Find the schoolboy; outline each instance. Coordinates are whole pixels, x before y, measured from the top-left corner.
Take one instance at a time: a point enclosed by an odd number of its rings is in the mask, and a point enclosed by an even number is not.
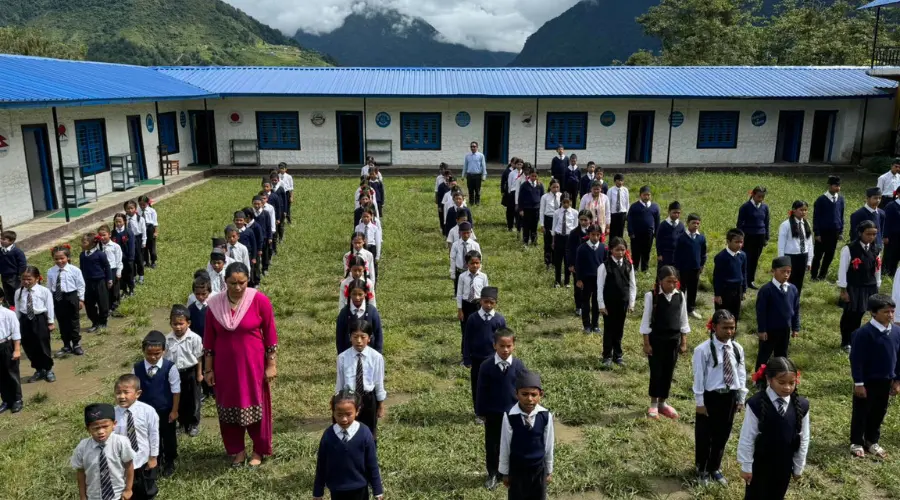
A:
[[[814,250],[810,276],[813,281],[824,280],[835,254],[837,243],[841,239],[844,227],[844,220],[845,202],[844,197],[840,195],[841,187],[841,178],[836,176],[830,176],[827,181],[828,185],[827,191],[816,199],[813,208],[813,222],[812,226],[814,238]]]
[[[264,190],[257,195],[261,196],[263,203],[263,208],[267,213],[271,229],[270,240],[271,254],[273,255],[277,253],[277,244],[279,235],[278,230],[280,223],[280,219],[276,207],[272,204],[275,200],[270,199],[269,193]]]
[[[595,174],[596,166],[594,162],[590,161],[587,165],[585,174],[581,176],[579,183],[579,195],[583,197],[591,191],[591,185],[595,179]],[[573,203],[576,201],[573,199]]]
[[[458,190],[451,193],[452,204],[447,210],[445,214],[445,224],[443,233],[446,237],[458,219],[460,214],[465,214],[468,222],[474,224],[474,219],[471,210],[465,205],[465,198],[461,190]]]
[[[569,156],[569,164],[566,169],[563,178],[559,180],[563,192],[568,193],[573,201],[578,198],[581,178],[577,155],[573,154]]]
[[[608,183],[604,179],[604,172],[602,167],[598,165],[595,169],[595,180],[601,182],[601,193],[608,196],[609,187]]]
[[[199,429],[201,406],[201,394],[200,385],[203,380],[201,359],[203,354],[202,338],[196,333],[191,330],[190,311],[184,306],[177,304],[172,307],[170,314],[170,324],[172,331],[166,336],[166,346],[164,359],[173,362],[179,373],[180,383],[180,394],[178,412],[179,418],[178,422],[186,433],[192,437],[196,437],[199,433]]]
[[[472,225],[468,222],[464,222],[459,225],[460,239],[453,244],[450,251],[450,277],[453,281],[453,295],[455,298],[460,275],[466,270],[466,256],[472,251],[476,251],[481,254],[480,244],[471,238],[472,232]]]
[[[540,404],[543,394],[541,379],[537,373],[527,371],[520,374],[516,381],[516,395],[518,402],[504,414],[501,430],[500,458],[498,472],[503,475],[503,483],[508,489],[508,499],[513,500],[546,499],[547,484],[552,478],[554,455],[554,426],[552,413]]]
[[[585,334],[600,333],[599,322],[600,313],[597,298],[597,287],[598,283],[597,276],[599,266],[606,261],[607,249],[601,241],[603,233],[601,227],[595,224],[588,228],[589,239],[577,249],[575,263],[576,285],[582,292],[581,298],[582,304],[581,316]]]
[[[148,405],[137,400],[141,394],[140,380],[133,373],[119,376],[114,388],[116,401],[115,414],[115,434],[126,438],[133,455],[134,484],[132,500],[153,500],[158,492],[157,481],[159,446],[159,418],[155,410]]]
[[[898,363],[900,347],[900,327],[894,324],[895,304],[891,298],[880,294],[875,294],[868,298],[868,309],[872,316],[872,320],[853,333],[850,355],[851,372],[854,384],[854,392],[851,421],[850,449],[852,456],[861,457],[867,452],[878,458],[886,458],[886,452],[879,444],[882,423],[888,407],[890,397],[900,392],[900,367]]]
[[[0,306],[0,415],[8,410],[12,413],[17,413],[21,411],[23,406],[20,377],[21,335],[19,320],[14,312]]]
[[[688,215],[687,230],[681,233],[675,242],[674,257],[674,266],[678,271],[682,288],[686,294],[688,314],[696,319],[701,319],[701,315],[695,310],[700,277],[704,269],[707,258],[707,244],[705,236],[700,232],[701,220],[700,215],[692,213]]]
[[[883,248],[885,213],[879,206],[882,193],[880,189],[876,187],[866,189],[866,200],[863,207],[852,213],[850,217],[850,232],[854,232],[860,223],[865,220],[870,220],[874,223],[878,231],[875,242],[876,246]]]
[[[227,225],[224,231],[227,243],[225,250],[228,257],[234,261],[243,263],[247,268],[249,270],[251,266],[249,249],[239,241],[240,235],[236,227],[232,225]]]
[[[556,179],[561,182],[565,176],[565,172],[570,162],[568,157],[565,154],[565,148],[561,144],[556,147],[557,154],[551,161],[551,177]]]
[[[747,257],[741,249],[744,241],[744,235],[741,230],[734,228],[728,231],[726,237],[727,243],[726,248],[719,252],[714,258],[713,281],[715,309],[722,308],[729,310],[735,318],[736,328],[740,318],[741,303],[746,292],[747,286]]]
[[[371,207],[361,215],[360,223],[355,227],[354,231],[365,234],[366,238],[366,249],[373,254],[376,262],[376,266],[375,273],[377,278],[377,264],[380,260],[383,243],[382,229],[379,225],[375,223],[375,209]]]
[[[626,217],[628,234],[631,241],[632,254],[635,270],[639,268],[643,272],[647,272],[649,266],[650,252],[657,229],[660,224],[660,210],[658,204],[652,201],[652,195],[650,187],[646,185],[640,188],[639,193],[640,199],[629,207]]]
[[[381,175],[377,166],[373,166],[368,172],[370,188],[376,192],[375,200],[377,200],[377,211],[379,218],[383,217],[383,207],[385,203],[385,190]]]
[[[531,165],[526,165],[523,170],[526,173],[527,181],[521,184],[516,193],[516,209],[523,220],[523,231],[522,235],[523,245],[527,248],[528,244],[536,245],[538,220],[540,207],[540,200],[544,194],[544,187],[538,180],[538,174]]]
[[[377,423],[378,419],[384,418],[384,402],[387,396],[384,384],[385,366],[384,359],[381,353],[368,346],[371,340],[372,324],[365,320],[358,318],[350,321],[349,326],[350,333],[349,338],[351,347],[341,352],[337,359],[337,373],[335,390],[336,394],[349,387],[359,394],[362,405],[357,419],[366,425],[372,433],[373,437],[377,438]]]
[[[469,317],[475,314],[479,309],[482,290],[490,284],[487,275],[481,272],[481,253],[476,250],[470,250],[465,256],[466,271],[458,275],[456,294],[457,308],[461,331],[461,338],[460,351],[463,358],[462,365],[467,366],[465,362],[466,328]]]
[[[259,265],[262,255],[262,250],[258,242],[254,231],[248,227],[245,213],[242,211],[236,211],[233,216],[233,222],[238,234],[238,240],[247,250],[250,263],[249,269],[251,270],[251,281],[254,285],[258,283],[259,279]]]
[[[448,244],[448,249],[452,249],[453,244],[460,239],[460,231],[459,226],[468,221],[468,214],[464,212],[458,212],[456,216],[456,224],[449,232],[447,236],[446,241]],[[470,236],[473,241],[477,241],[475,234],[473,229]]]
[[[607,195],[610,201],[610,229],[609,233],[610,237],[623,237],[624,233],[626,217],[630,204],[630,196],[628,188],[624,186],[624,175],[617,172],[614,176],[614,186],[610,188]]]
[[[84,414],[85,426],[91,437],[82,439],[75,449],[70,461],[71,466],[76,469],[79,495],[82,500],[108,500],[132,497],[134,474],[134,456],[128,439],[113,432],[116,425],[115,410],[112,405],[95,403],[85,407]]]
[[[685,231],[684,225],[680,222],[681,210],[681,204],[677,201],[672,201],[668,207],[668,217],[659,224],[656,234],[656,243],[658,267],[669,265],[675,266],[675,250],[676,244],[679,238]]]
[[[220,249],[217,249],[210,253],[209,262],[207,268],[207,272],[210,278],[212,293],[218,293],[226,290],[225,277],[225,270],[228,258]]]
[[[272,240],[274,229],[274,220],[270,217],[269,213],[265,208],[265,203],[262,196],[253,196],[252,202],[254,221],[254,225],[259,227],[263,236],[260,245],[262,252],[262,275],[264,276],[268,270],[270,264],[271,256]]]
[[[284,203],[280,193],[273,189],[277,181],[277,174],[270,174],[269,181],[263,180],[262,188],[265,193],[266,201],[274,210],[274,216],[276,223],[276,228],[277,238],[279,243],[283,240],[284,232]]]
[[[494,335],[498,330],[507,328],[505,318],[495,310],[498,299],[498,288],[485,286],[480,291],[480,308],[477,312],[468,316],[464,329],[463,350],[463,365],[470,369],[470,378],[473,406],[477,406],[477,391],[481,365],[492,355]],[[479,424],[483,422],[476,410],[476,418]]]
[[[291,208],[294,201],[293,197],[294,189],[294,181],[292,176],[287,171],[287,164],[284,162],[279,162],[278,169],[280,181],[284,189],[286,196],[286,218],[288,223],[292,223],[291,212]]]
[[[485,434],[484,440],[487,475],[485,486],[488,490],[494,489],[502,478],[498,472],[500,450],[501,432],[504,414],[516,403],[516,382],[520,374],[526,370],[524,363],[513,355],[516,339],[515,333],[506,327],[493,332],[493,345],[494,355],[481,364],[477,378],[475,413],[484,420]]]
[[[758,290],[756,306],[757,330],[759,339],[758,352],[754,372],[771,357],[788,357],[790,338],[798,336],[800,329],[800,295],[796,287],[789,280],[792,270],[790,257],[782,256],[773,260],[772,265],[773,279]],[[764,378],[759,380],[764,384]]]
[[[132,372],[141,382],[142,391],[139,400],[153,407],[159,416],[160,430],[160,451],[159,460],[162,467],[162,476],[167,477],[174,473],[177,456],[177,426],[181,387],[180,374],[174,362],[164,358],[166,346],[166,338],[160,331],[150,331],[142,342],[143,360],[134,364]]]
[[[8,307],[14,307],[14,293],[21,285],[21,276],[27,265],[27,260],[24,252],[15,245],[17,234],[16,232],[7,230],[0,233],[0,280],[2,283],[3,303]]]

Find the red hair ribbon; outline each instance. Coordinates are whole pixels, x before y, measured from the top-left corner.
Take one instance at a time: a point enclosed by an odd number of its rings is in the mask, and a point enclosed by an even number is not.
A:
[[[749,189],[751,190],[748,190],[748,195],[752,197],[754,193],[753,194],[753,189]]]
[[[876,271],[880,271],[881,270],[882,262],[880,255],[878,258],[877,256],[875,261],[876,267]]]
[[[675,288],[680,291],[681,289],[681,285],[680,281],[676,280]]]
[[[764,364],[760,366],[760,367],[751,377],[752,381],[755,383],[762,379],[764,377],[765,373],[766,365]]]
[[[707,330],[711,332],[714,331],[714,327],[713,318],[711,317],[707,323],[706,326]]]
[[[801,377],[801,373],[798,369],[796,376],[796,386],[799,386],[800,384]]]
[[[604,232],[602,235],[601,233],[600,241],[601,243],[605,243],[606,239],[606,235]]]
[[[630,251],[626,249],[625,253],[625,257],[630,264],[634,264],[633,263],[632,257]]]
[[[95,235],[94,240],[95,243],[101,243],[102,241],[101,237],[99,235]]]
[[[860,258],[856,258],[851,261],[851,265],[852,264],[854,270],[858,270],[858,269],[862,262]]]
[[[349,298],[349,285],[345,285],[344,289],[343,294],[345,298]]]
[[[794,213],[794,210],[789,210],[788,213],[788,217],[792,217]]]

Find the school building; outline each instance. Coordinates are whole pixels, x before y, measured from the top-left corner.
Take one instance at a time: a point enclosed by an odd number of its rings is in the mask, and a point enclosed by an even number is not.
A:
[[[74,207],[110,192],[125,190],[138,183],[158,178],[173,166],[204,165],[361,165],[367,154],[383,165],[460,165],[471,141],[478,141],[489,161],[503,164],[513,155],[545,166],[560,143],[585,162],[607,165],[733,164],[850,163],[861,155],[891,150],[897,123],[897,82],[867,75],[866,69],[842,67],[617,67],[586,68],[385,68],[145,67],[0,55],[0,215],[6,228],[62,206]]]

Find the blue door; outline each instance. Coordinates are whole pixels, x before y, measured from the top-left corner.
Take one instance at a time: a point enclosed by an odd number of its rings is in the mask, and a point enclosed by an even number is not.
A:
[[[781,111],[779,115],[778,138],[776,145],[776,162],[787,162],[794,163],[799,162],[804,120],[804,111]]]
[[[498,163],[506,165],[508,162],[510,112],[485,112],[484,117],[484,135],[482,151],[488,163]]]
[[[142,121],[140,116],[128,116],[129,140],[131,151],[134,155],[134,159],[139,167],[137,173],[140,180],[145,180],[149,177],[147,175],[142,136]]]
[[[655,117],[655,111],[629,111],[626,150],[626,163],[650,163],[652,159],[652,154],[653,132]]]
[[[36,162],[34,170],[39,171],[39,175],[35,175],[32,180],[32,165],[28,165],[29,177],[30,183],[36,182],[39,177],[42,188],[44,206],[47,211],[56,209],[55,196],[52,173],[52,162],[49,155],[49,150],[48,133],[45,125],[40,125],[36,126],[23,126],[23,136],[25,141],[27,141],[26,149],[34,148]]]
[[[363,128],[363,116],[362,112],[354,111],[336,111],[336,118],[338,146],[338,165],[361,165],[365,164],[364,151]]]

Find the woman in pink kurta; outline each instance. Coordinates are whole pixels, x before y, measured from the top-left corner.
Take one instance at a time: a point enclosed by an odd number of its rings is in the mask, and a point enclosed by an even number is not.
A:
[[[276,374],[277,335],[272,304],[266,296],[247,286],[250,271],[240,262],[230,264],[225,271],[226,290],[210,298],[204,334],[204,346],[206,354],[204,376],[210,386],[214,386],[221,433],[227,453],[234,456],[233,465],[238,466],[244,463],[246,456],[244,441],[245,429],[253,441],[253,452],[249,465],[258,466],[264,456],[272,455],[272,419],[270,385]]]

